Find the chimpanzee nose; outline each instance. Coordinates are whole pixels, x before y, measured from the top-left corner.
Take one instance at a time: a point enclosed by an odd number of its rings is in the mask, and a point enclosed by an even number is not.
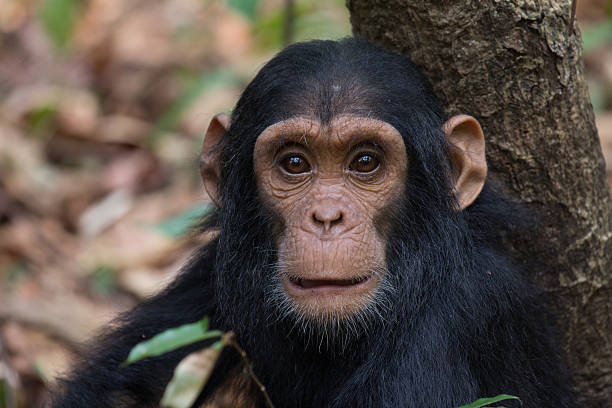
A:
[[[343,212],[339,206],[331,203],[327,203],[316,206],[312,211],[312,219],[315,226],[322,227],[324,232],[328,232],[331,231],[331,228],[342,223],[343,221]]]

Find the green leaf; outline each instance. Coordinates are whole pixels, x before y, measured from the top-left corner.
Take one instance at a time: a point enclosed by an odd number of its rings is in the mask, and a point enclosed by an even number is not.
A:
[[[8,406],[8,390],[7,392],[8,384],[2,379],[0,379],[0,408],[5,408],[3,407]]]
[[[0,378],[0,408],[15,408],[17,407],[15,390],[12,388],[7,379]]]
[[[155,226],[156,229],[166,235],[175,238],[180,237],[184,235],[203,217],[215,208],[213,204],[203,205],[199,204],[188,209],[182,213],[163,221]]]
[[[166,388],[160,406],[170,408],[188,408],[192,406],[212,373],[223,347],[223,342],[219,341],[210,347],[200,351],[192,353],[187,356],[180,362],[176,368],[172,379]]]
[[[482,398],[475,401],[470,404],[459,407],[460,408],[475,408],[484,407],[493,403],[511,399],[521,400],[518,397],[504,394],[501,394],[494,397],[486,398]]]
[[[128,365],[148,357],[158,356],[184,346],[209,338],[221,337],[223,333],[217,330],[212,331],[208,331],[208,318],[206,317],[201,320],[191,324],[187,324],[176,328],[169,329],[157,335],[150,339],[137,344],[131,350],[127,359],[122,365]]]
[[[80,0],[45,0],[40,12],[40,18],[45,29],[51,38],[58,47],[65,47],[66,44],[73,30],[80,8]]]
[[[228,5],[235,10],[247,18],[252,21],[255,19],[258,0],[228,0]]]
[[[26,120],[29,127],[28,136],[40,138],[49,133],[50,128],[51,128],[58,113],[57,107],[50,104],[43,104],[36,107],[27,115]]]
[[[102,295],[109,296],[115,291],[116,287],[116,273],[115,269],[111,266],[102,264],[95,267],[95,268],[89,276],[92,289],[97,293]]]
[[[190,82],[179,96],[161,116],[154,126],[148,139],[148,144],[154,144],[160,137],[165,132],[175,127],[181,118],[182,114],[194,103],[201,94],[217,86],[226,85],[234,85],[241,82],[240,77],[233,72],[226,69],[205,73],[198,78]]]

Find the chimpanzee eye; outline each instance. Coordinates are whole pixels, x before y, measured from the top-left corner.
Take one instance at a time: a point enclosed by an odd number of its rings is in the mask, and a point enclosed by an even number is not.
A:
[[[374,154],[370,153],[360,153],[351,163],[349,166],[350,170],[362,173],[367,173],[371,172],[375,170],[379,167],[379,160]]]
[[[296,154],[292,154],[287,156],[280,161],[280,166],[287,172],[291,174],[299,174],[309,172],[311,168],[308,162],[302,155]]]

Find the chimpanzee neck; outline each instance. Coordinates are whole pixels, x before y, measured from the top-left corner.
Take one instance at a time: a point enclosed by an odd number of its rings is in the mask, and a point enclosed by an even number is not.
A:
[[[473,379],[450,362],[467,358],[466,354],[454,349],[453,343],[458,339],[454,330],[440,330],[441,324],[439,311],[426,311],[409,327],[399,319],[396,324],[374,328],[360,340],[352,343],[341,355],[331,350],[320,350],[314,345],[305,346],[303,340],[298,337],[289,338],[273,329],[250,341],[246,341],[255,371],[265,385],[276,407],[338,407],[361,406],[373,407],[384,406],[427,406],[428,394],[425,390],[433,386],[424,379],[438,378],[435,388],[440,394],[435,396],[436,401],[442,401],[439,406],[459,406],[458,401],[466,401],[466,395],[475,394]],[[461,389],[454,388],[458,382]]]
[[[380,369],[375,360],[381,357],[383,361],[389,361],[386,357],[389,353],[391,345],[388,339],[370,333],[352,341],[341,350],[337,349],[332,346],[324,346],[308,340],[295,333],[287,335],[283,327],[275,327],[264,332],[256,341],[247,341],[257,374],[266,386],[276,407],[329,407],[336,397],[341,394],[347,385],[358,380],[377,381]],[[368,339],[378,339],[374,343]]]

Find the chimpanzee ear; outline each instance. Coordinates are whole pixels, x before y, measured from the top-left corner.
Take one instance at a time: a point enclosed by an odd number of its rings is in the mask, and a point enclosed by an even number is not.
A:
[[[450,154],[454,183],[454,193],[461,211],[471,205],[480,193],[484,185],[487,173],[484,136],[480,125],[476,119],[467,115],[458,115],[452,117],[442,126],[450,145]]]
[[[223,164],[223,160],[219,146],[219,142],[222,140],[230,126],[231,120],[229,115],[221,113],[214,116],[211,121],[205,135],[200,162],[200,171],[204,186],[211,200],[218,206],[220,206],[219,182],[221,175],[221,171]]]

